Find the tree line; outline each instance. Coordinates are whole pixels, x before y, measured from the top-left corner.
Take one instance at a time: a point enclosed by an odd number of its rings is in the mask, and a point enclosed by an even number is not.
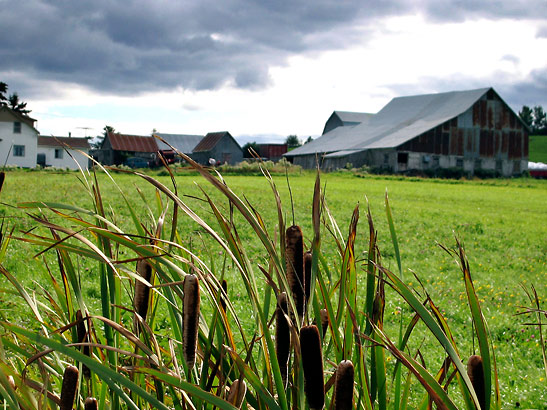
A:
[[[18,94],[15,92],[7,96],[8,85],[5,83],[0,81],[0,107],[5,106],[12,110],[24,115],[28,115],[32,110],[27,109],[27,103],[20,100]]]
[[[519,113],[519,115],[523,122],[526,123],[531,130],[532,134],[537,135],[547,135],[547,115],[542,106],[538,105],[531,108],[528,106],[524,105]]]

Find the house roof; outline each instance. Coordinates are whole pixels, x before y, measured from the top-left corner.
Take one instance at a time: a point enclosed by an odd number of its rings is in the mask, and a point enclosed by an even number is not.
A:
[[[127,134],[113,133],[109,132],[108,137],[113,150],[124,151],[141,152],[145,152],[150,153],[158,151],[158,147],[156,143],[156,139],[152,137],[148,136],[126,135]]]
[[[32,118],[29,116],[18,112],[13,110],[6,106],[0,106],[0,110],[12,115],[14,117],[21,122],[25,123],[32,128],[38,133],[38,131],[34,126],[35,121],[36,123],[36,119]]]
[[[467,110],[491,88],[483,88],[481,89],[402,97],[394,98],[380,111],[365,122],[352,126],[337,127],[311,142],[293,150],[284,155],[291,156],[306,155],[320,153],[332,153],[342,151],[351,151],[355,152],[375,148],[394,148],[431,129],[458,116]]]
[[[203,135],[170,134],[162,133],[156,133],[156,135],[164,140],[179,151],[183,153],[188,154],[192,152],[197,145],[204,137]],[[159,150],[172,150],[172,148],[161,140],[156,139],[157,147],[158,145]]]
[[[232,138],[228,131],[223,131],[221,132],[213,132],[209,133],[194,147],[193,152],[204,152],[209,151],[214,148],[219,141],[226,135],[230,136]]]
[[[87,139],[83,138],[56,137],[50,136],[46,136],[38,135],[38,146],[63,147],[66,145],[71,148],[80,149],[89,149],[89,145]]]

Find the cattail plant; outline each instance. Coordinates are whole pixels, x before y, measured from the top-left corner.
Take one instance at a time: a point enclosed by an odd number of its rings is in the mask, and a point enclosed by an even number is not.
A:
[[[63,377],[60,400],[60,410],[72,410],[77,388],[78,384],[79,373],[78,369],[74,366],[70,365],[65,369]]]
[[[481,357],[477,355],[473,355],[468,359],[467,368],[467,372],[472,384],[478,399],[481,409],[485,409],[485,403],[486,399],[485,392],[485,381],[484,374],[483,361]]]
[[[81,310],[76,311],[76,318],[78,322],[76,329],[77,329],[77,338],[79,343],[89,342],[88,332],[86,331],[86,327],[84,321]],[[91,374],[89,368],[84,364],[82,364],[82,371],[85,377],[89,378]],[[90,356],[90,346],[82,346],[82,353],[86,355],[86,356]]]
[[[223,279],[221,283],[222,293],[221,291],[220,300],[220,305],[224,312],[226,312],[226,307],[227,307],[226,303],[227,293],[227,281]]]
[[[312,260],[312,251],[306,251],[303,258],[304,268],[304,278],[305,300],[305,309],[307,310],[311,292],[311,282]]]
[[[247,389],[246,381],[238,379],[232,383],[227,399],[227,401],[236,407],[241,408]]]
[[[322,351],[318,326],[312,325],[301,327],[300,334],[300,344],[303,370],[305,383],[304,390],[310,409],[318,410],[323,408],[325,401],[324,393],[323,364]]]
[[[84,403],[84,410],[98,410],[98,403],[96,399],[92,397],[87,397]]]
[[[16,390],[17,387],[15,383],[14,379],[12,375],[9,375],[8,378],[8,382],[10,386],[13,390]]]
[[[135,311],[142,319],[142,320],[146,320],[149,302],[149,297],[150,287],[142,282],[138,280],[135,281],[134,303],[134,307]],[[152,268],[148,261],[144,259],[142,259],[137,262],[136,269],[137,274],[141,276],[146,282],[150,283],[152,275]],[[138,329],[138,320],[139,319],[135,318],[135,328]]]
[[[276,327],[275,331],[276,353],[283,382],[286,386],[288,370],[288,363],[289,359],[291,342],[290,333],[290,327],[286,316],[288,313],[288,307],[287,294],[283,292],[278,295],[276,314]]]
[[[348,360],[344,360],[337,366],[336,375],[334,399],[334,406],[335,410],[351,410],[353,402],[354,374],[354,367],[352,362]]]
[[[286,230],[285,242],[286,242],[285,252],[286,262],[286,274],[287,280],[293,299],[296,313],[301,320],[303,318],[304,306],[304,285],[303,236],[300,226],[293,225]]]
[[[328,313],[327,309],[321,309],[320,312],[320,318],[322,330],[323,338],[325,338],[326,333],[328,329],[329,322]]]
[[[200,299],[199,280],[195,275],[191,274],[185,277],[183,285],[183,346],[184,358],[190,370],[194,367],[197,344],[200,308]]]

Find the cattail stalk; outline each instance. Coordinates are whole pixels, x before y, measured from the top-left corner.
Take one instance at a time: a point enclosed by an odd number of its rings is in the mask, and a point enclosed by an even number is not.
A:
[[[483,361],[481,357],[477,355],[471,355],[468,361],[467,368],[467,372],[472,384],[479,402],[481,409],[485,409],[486,396],[485,393],[485,382],[483,365]]]
[[[354,367],[352,362],[348,360],[343,360],[338,366],[336,372],[335,391],[334,402],[335,410],[351,410],[353,406],[354,371]]]
[[[300,344],[303,370],[305,383],[304,390],[310,409],[321,410],[324,406],[325,399],[324,394],[323,362],[321,345],[319,331],[316,325],[303,326],[300,331]]]
[[[98,403],[96,399],[92,397],[87,397],[84,404],[84,410],[98,410]]]
[[[276,353],[282,379],[284,385],[286,386],[288,370],[288,364],[290,353],[291,340],[289,323],[285,315],[288,315],[288,307],[287,294],[283,292],[278,295],[276,314],[276,326],[275,333]]]
[[[236,379],[231,386],[227,399],[227,401],[236,407],[241,408],[247,389],[246,382],[243,380]]]
[[[78,384],[79,370],[74,366],[69,366],[65,369],[64,373],[61,391],[60,404],[60,410],[72,410],[77,388]]]
[[[304,306],[304,288],[303,235],[300,226],[293,225],[286,230],[285,242],[286,242],[285,252],[286,262],[286,274],[287,280],[293,299],[297,315],[301,319],[303,318]]]
[[[311,282],[312,260],[312,254],[310,250],[304,253],[303,261],[304,265],[304,278],[305,300],[305,309],[307,310],[310,298],[311,292]]]
[[[183,346],[184,358],[189,369],[193,368],[195,360],[198,336],[200,305],[200,294],[198,278],[195,275],[191,274],[185,277],[183,285]]]

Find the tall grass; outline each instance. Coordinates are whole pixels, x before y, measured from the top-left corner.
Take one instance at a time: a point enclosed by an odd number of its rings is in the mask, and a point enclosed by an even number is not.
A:
[[[120,201],[126,204],[134,230],[122,230],[103,198],[95,171],[82,174],[82,182],[93,202],[91,210],[66,204],[37,202],[19,204],[36,226],[22,235],[4,234],[0,249],[0,263],[18,240],[30,242],[44,252],[55,252],[60,282],[52,272],[50,287],[31,292],[0,264],[1,272],[34,318],[34,326],[0,322],[5,331],[0,344],[0,399],[7,408],[55,408],[63,403],[64,368],[78,369],[73,401],[76,408],[129,409],[247,408],[276,410],[332,408],[377,409],[413,407],[451,409],[501,408],[495,357],[463,247],[457,240],[454,248],[443,248],[459,263],[483,370],[483,394],[476,387],[477,375],[470,378],[447,320],[424,289],[413,289],[403,280],[399,253],[397,273],[383,265],[371,211],[366,211],[368,250],[363,269],[354,254],[361,211],[356,205],[345,236],[330,211],[317,174],[311,206],[312,232],[302,232],[299,226],[288,227],[278,190],[267,169],[262,169],[277,204],[278,221],[266,221],[251,203],[235,194],[221,176],[187,159],[202,176],[202,198],[217,224],[211,227],[179,194],[174,176],[170,188],[147,174],[133,173],[155,187],[158,212],[149,211],[146,220],[135,214],[131,198],[120,189]],[[81,288],[81,277],[74,260],[84,257],[99,265],[100,311],[95,311]],[[209,248],[207,261],[195,252],[197,240],[187,244],[180,238],[187,221],[192,221],[219,246],[224,256],[224,264],[215,263]],[[436,339],[445,356],[437,368],[426,368],[423,350],[409,351],[409,342],[419,322],[427,329],[427,337]],[[386,288],[391,288],[406,305],[394,335],[388,334],[385,325]],[[261,244],[266,263],[251,259],[234,221],[242,219],[254,231],[254,241]],[[242,281],[248,302],[248,311],[236,311],[230,299],[230,280]],[[324,235],[332,235],[339,252],[335,261],[327,261],[321,248]],[[391,240],[398,250],[396,227],[386,194],[385,202]],[[253,316],[254,327],[243,327],[241,317]],[[366,276],[366,289],[358,289],[358,276]],[[225,201],[213,200],[211,189],[216,190]],[[167,320],[167,331],[157,324]],[[391,356],[397,365],[388,363]]]

